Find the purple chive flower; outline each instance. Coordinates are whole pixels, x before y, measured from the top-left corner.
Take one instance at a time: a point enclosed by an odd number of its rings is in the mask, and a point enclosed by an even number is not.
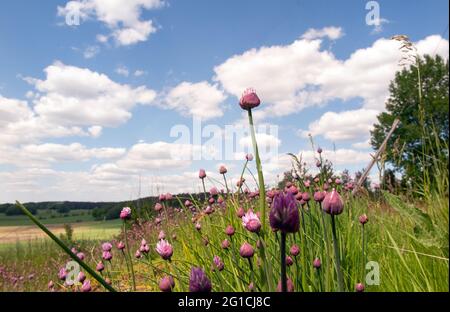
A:
[[[143,253],[148,253],[150,250],[149,246],[146,244],[142,245],[141,245],[139,249],[140,252]]]
[[[311,183],[311,181],[309,180],[305,180],[304,182],[304,186],[308,188],[310,187]]]
[[[102,250],[106,252],[107,251],[111,251],[112,247],[112,244],[108,242],[106,242],[102,244]]]
[[[131,208],[129,207],[125,207],[121,210],[120,214],[120,218],[123,220],[126,220],[131,218]]]
[[[213,260],[214,264],[218,271],[222,271],[224,268],[224,264],[219,256],[215,255],[217,256],[214,256]]]
[[[219,193],[218,189],[216,187],[212,187],[210,190],[210,195],[213,196],[217,196]]]
[[[261,228],[261,223],[259,218],[257,214],[253,213],[252,209],[251,211],[250,209],[242,218],[242,223],[245,228],[249,231],[255,233],[259,232],[259,231]]]
[[[298,201],[301,201],[302,200],[302,196],[303,194],[299,192],[295,195],[295,199]]]
[[[232,227],[234,226],[228,225],[225,230],[226,235],[230,236],[230,237],[234,235],[235,231],[236,230]]]
[[[77,281],[81,283],[83,283],[85,281],[86,277],[86,275],[81,271],[80,271],[77,277]]]
[[[294,245],[291,246],[290,250],[290,254],[295,257],[299,255],[300,254],[300,250],[299,246],[294,244]]]
[[[363,225],[367,223],[368,222],[368,218],[366,214],[364,214],[359,217],[359,222]]]
[[[174,287],[175,287],[175,283],[173,277],[171,276],[166,276],[162,278],[159,284],[159,287],[162,292],[171,292]]]
[[[156,248],[156,250],[161,257],[165,260],[170,260],[170,259],[172,256],[173,252],[173,248],[170,243],[169,243],[165,240],[161,240],[157,243]]]
[[[107,251],[104,251],[102,254],[102,258],[107,261],[110,261],[112,259],[112,255],[111,252]]]
[[[154,207],[154,210],[158,212],[162,210],[163,208],[162,204],[160,203],[156,203]]]
[[[71,250],[72,253],[77,254],[78,251],[77,250],[75,247],[72,247]]]
[[[212,207],[208,205],[205,210],[204,209],[205,214],[209,215],[213,213],[213,209]]]
[[[89,280],[85,280],[81,287],[82,292],[90,292],[91,290],[91,284]]]
[[[335,179],[335,184],[338,185],[342,184],[342,181],[338,178]]]
[[[198,221],[195,225],[196,230],[200,231],[201,229],[201,225]]]
[[[237,214],[238,217],[241,218],[245,215],[245,211],[244,208],[240,207],[239,208],[236,214]]]
[[[172,200],[173,199],[173,195],[170,193],[166,193],[165,198],[166,196],[166,200]]]
[[[221,174],[226,174],[227,172],[227,168],[226,167],[222,165],[221,167],[220,165],[219,172]]]
[[[294,285],[291,279],[287,279],[287,291],[290,292],[294,292]],[[280,280],[277,286],[277,292],[281,292],[282,291],[281,282]]]
[[[192,292],[211,292],[212,288],[211,282],[210,281],[205,273],[202,269],[197,267],[193,267],[191,270],[189,281],[189,291]]]
[[[254,250],[252,246],[249,243],[245,242],[240,248],[240,255],[244,258],[251,258],[254,254]]]
[[[294,195],[298,194],[299,191],[298,190],[296,186],[292,185],[287,189],[287,192],[289,192],[293,194]]]
[[[245,182],[245,178],[242,177],[238,182],[237,180],[236,186],[240,188],[244,183]]]
[[[324,191],[328,191],[329,187],[329,184],[328,183],[324,183],[323,187]]]
[[[204,169],[200,169],[199,172],[199,178],[202,179],[206,178],[206,171]]]
[[[157,225],[161,224],[162,220],[162,219],[158,217],[156,218],[155,219],[155,224]]]
[[[228,249],[230,247],[230,243],[226,238],[223,242],[222,240],[221,247],[224,249]]]
[[[98,272],[102,272],[104,269],[103,261],[102,263],[101,261],[96,265],[96,269]]]
[[[315,201],[320,203],[321,202],[324,200],[325,196],[326,193],[321,191],[318,191],[314,193],[314,197],[313,195]]]
[[[125,247],[125,245],[121,240],[117,245],[116,247],[120,250],[123,250]]]
[[[323,151],[321,147],[320,146],[317,150],[317,151],[320,155]]]
[[[165,232],[162,230],[159,232],[158,239],[158,240],[162,240],[166,238]]]
[[[137,250],[135,253],[135,258],[139,259],[140,258],[142,257],[142,252],[141,254],[140,250]]]
[[[208,201],[210,204],[214,204],[215,200],[212,196],[211,199],[210,197]]]
[[[66,279],[67,275],[67,270],[65,268],[61,268],[58,273],[58,278],[63,281]]]
[[[331,215],[338,215],[342,213],[344,204],[338,192],[334,189],[333,189],[331,193],[327,193],[322,203],[322,210]]]
[[[299,231],[299,215],[296,201],[294,197],[291,193],[284,194],[280,193],[274,199],[270,213],[269,220],[271,226],[273,230],[279,230],[285,233],[293,233]]]
[[[293,260],[290,256],[286,256],[286,265],[289,266],[293,265]]]
[[[317,269],[319,269],[321,266],[321,262],[319,258],[315,258],[313,261],[313,267]]]
[[[255,90],[251,88],[247,88],[243,93],[239,102],[241,108],[245,110],[249,110],[256,107],[260,105],[260,100],[257,95]]]
[[[272,189],[273,190],[269,190],[267,193],[267,197],[273,199],[277,193],[277,191]]]
[[[247,154],[246,155],[246,160],[250,162],[253,161],[254,157],[253,158],[253,154],[249,153]]]
[[[163,202],[164,201],[166,200],[166,194],[160,194],[159,197],[159,201]]]
[[[85,258],[85,254],[83,252],[79,252],[78,254],[77,252],[77,256],[80,260],[84,260]]]
[[[310,199],[310,194],[308,192],[304,192],[302,195],[302,199],[306,202],[308,202]]]
[[[365,288],[364,284],[360,283],[357,283],[355,287],[355,291],[358,292],[362,292],[366,289]]]

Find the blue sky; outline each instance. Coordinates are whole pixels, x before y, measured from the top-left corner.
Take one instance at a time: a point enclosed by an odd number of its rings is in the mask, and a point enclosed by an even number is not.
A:
[[[279,157],[268,156],[263,165],[269,184],[275,184],[278,174],[290,167],[286,152],[300,153],[312,163],[312,153],[307,134],[312,133],[316,144],[324,148],[326,156],[335,163],[337,170],[363,168],[370,159],[369,129],[383,108],[389,82],[400,67],[398,45],[388,38],[397,34],[406,34],[417,45],[418,53],[439,54],[448,58],[448,1],[377,1],[380,9],[379,26],[366,24],[366,1],[282,1],[227,1],[135,0],[33,1],[17,0],[2,3],[0,13],[0,182],[0,202],[52,200],[117,200],[137,197],[139,178],[143,186],[143,196],[163,190],[174,192],[198,189],[197,168],[206,168],[212,179],[217,178],[217,165],[226,164],[230,169],[230,178],[238,176],[242,165],[241,154],[236,155],[237,160],[219,157],[215,160],[173,159],[171,152],[188,155],[197,146],[191,141],[180,144],[169,134],[174,125],[183,125],[192,130],[193,115],[203,117],[203,125],[214,125],[223,130],[226,125],[246,124],[246,119],[237,103],[239,95],[248,87],[255,87],[263,103],[254,111],[257,124],[278,126],[277,134],[260,135],[261,144],[276,147]],[[76,13],[80,18],[80,25],[67,26],[65,16]],[[248,139],[235,142],[236,148],[244,148]],[[208,138],[203,138],[201,148],[207,148]]]

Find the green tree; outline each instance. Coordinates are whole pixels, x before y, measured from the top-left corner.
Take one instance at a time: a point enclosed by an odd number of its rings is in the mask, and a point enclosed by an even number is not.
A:
[[[403,180],[418,184],[422,179],[424,170],[428,170],[437,160],[448,163],[449,121],[448,117],[449,109],[449,63],[440,56],[432,57],[426,56],[418,61],[420,73],[422,97],[420,102],[417,63],[397,73],[389,88],[390,96],[386,104],[386,111],[380,114],[372,132],[371,144],[373,148],[378,149],[382,143],[395,118],[399,118],[401,123],[387,143],[386,152],[386,161],[392,165],[394,170],[403,174]]]
[[[293,171],[287,171],[283,173],[283,178],[282,180],[278,182],[278,188],[282,190],[284,189],[287,183],[288,182],[292,182],[294,179],[292,172]]]
[[[58,213],[63,214],[69,213],[71,209],[70,208],[69,206],[65,204],[62,204],[58,206],[57,211]]]

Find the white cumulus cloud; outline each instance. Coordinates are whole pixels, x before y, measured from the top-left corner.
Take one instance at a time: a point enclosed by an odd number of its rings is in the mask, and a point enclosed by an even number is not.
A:
[[[127,77],[129,76],[129,72],[128,68],[122,65],[120,66],[118,66],[115,71],[117,74]]]
[[[337,113],[329,112],[310,124],[309,129],[302,129],[301,134],[314,133],[333,140],[344,139],[365,140],[369,135],[369,131],[375,121],[376,114],[384,110],[386,100],[389,95],[388,85],[394,78],[396,72],[402,68],[399,63],[401,55],[399,42],[383,38],[377,40],[369,47],[356,50],[346,59],[338,59],[333,53],[322,48],[322,37],[339,38],[342,34],[342,29],[335,27],[327,27],[320,30],[314,29],[308,31],[299,39],[288,45],[266,46],[246,51],[241,54],[233,56],[214,68],[215,74],[213,79],[221,84],[225,91],[239,98],[243,90],[249,87],[254,87],[264,104],[254,113],[255,119],[260,121],[268,118],[279,117],[298,113],[308,107],[325,105],[334,100],[346,101],[359,100],[361,107],[353,111]],[[440,55],[448,59],[449,41],[438,35],[431,35],[415,43],[420,54]],[[356,120],[350,121],[353,113]]]
[[[168,91],[168,92],[164,97],[162,107],[173,109],[186,116],[195,116],[207,119],[223,116],[223,108],[221,105],[226,98],[226,96],[223,91],[219,89],[217,85],[212,85],[205,81],[195,83],[183,82]]]
[[[29,155],[30,159],[35,158],[41,160],[45,160],[49,162],[70,161],[86,161],[93,158],[102,159],[117,158],[125,154],[125,148],[87,148],[79,143],[72,143],[68,145],[49,143],[45,143],[36,145],[37,144],[23,146],[21,152]]]
[[[306,31],[302,36],[302,38],[309,40],[317,39],[326,37],[332,40],[334,40],[338,39],[344,35],[344,34],[341,27],[337,27],[332,26],[328,27],[325,27],[321,29],[316,29],[312,28]]]
[[[325,138],[333,141],[346,140],[353,140],[369,136],[371,130],[373,125],[377,120],[378,110],[365,109],[361,109],[338,112],[327,112],[324,114],[317,120],[311,123],[308,130],[301,130],[300,133],[302,137],[307,138],[309,134],[314,136],[321,135]]]
[[[45,69],[46,76],[44,80],[34,80],[34,84],[37,90],[42,93],[41,97],[34,102],[34,109],[37,114],[62,125],[85,125],[116,126],[125,122],[131,117],[131,109],[137,104],[150,104],[156,96],[156,92],[144,86],[133,88],[128,85],[116,83],[104,74],[92,71],[86,68],[82,68],[66,65],[60,62],[56,62]]]
[[[57,14],[62,17],[71,16],[77,16],[81,21],[85,21],[89,19],[95,19],[105,24],[111,31],[108,35],[101,34],[97,35],[97,40],[101,42],[107,42],[109,37],[112,37],[118,45],[131,45],[140,42],[146,41],[151,34],[156,32],[157,28],[154,24],[152,20],[141,20],[142,10],[150,10],[159,8],[164,5],[164,1],[160,0],[75,0],[73,1],[68,1],[65,6],[58,6],[57,10]]]

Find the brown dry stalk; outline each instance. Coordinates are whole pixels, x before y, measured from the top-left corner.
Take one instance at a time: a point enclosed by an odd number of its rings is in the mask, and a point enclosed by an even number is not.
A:
[[[400,120],[396,118],[393,123],[390,130],[387,135],[376,154],[373,157],[373,158],[358,181],[354,188],[351,195],[355,195],[367,177],[370,171],[375,163],[379,158],[386,148],[387,142],[397,127],[400,121]]]

